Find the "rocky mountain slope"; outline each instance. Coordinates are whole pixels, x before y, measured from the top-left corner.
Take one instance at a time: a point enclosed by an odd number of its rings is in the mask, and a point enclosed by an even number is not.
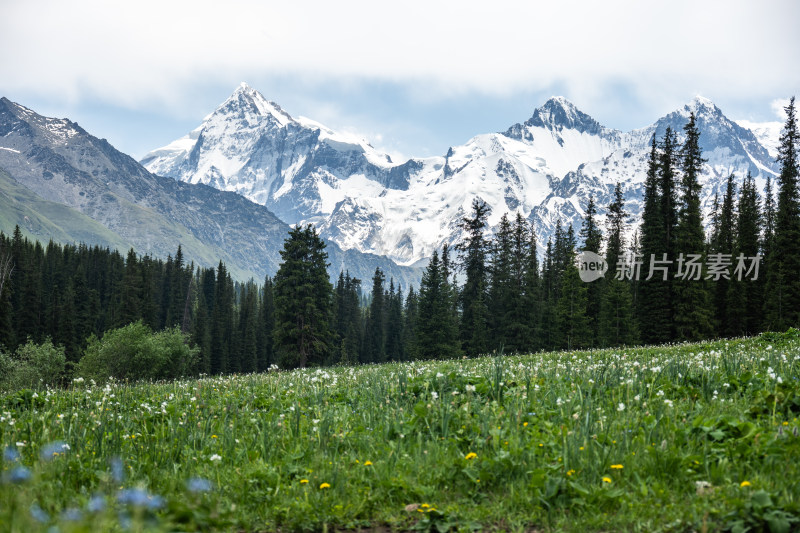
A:
[[[233,192],[225,192],[205,185],[185,183],[152,174],[128,156],[116,150],[106,140],[96,138],[69,120],[44,117],[5,98],[0,98],[0,203],[3,207],[0,229],[9,233],[17,223],[29,234],[42,240],[78,241],[120,248],[131,246],[139,253],[163,257],[174,253],[180,243],[187,258],[203,266],[216,266],[221,259],[238,279],[253,277],[259,280],[276,272],[280,261],[279,251],[290,227],[267,209]],[[377,266],[405,286],[418,283],[419,271],[398,266],[388,259],[351,250],[344,251],[331,242],[328,248],[331,275],[336,277],[340,270],[349,270],[353,276],[369,279]]]

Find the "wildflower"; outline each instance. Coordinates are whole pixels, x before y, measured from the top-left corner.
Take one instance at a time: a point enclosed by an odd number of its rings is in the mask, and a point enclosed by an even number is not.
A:
[[[91,498],[87,504],[87,510],[91,513],[95,513],[102,512],[106,506],[104,497],[100,494],[96,494]]]
[[[188,480],[186,484],[188,490],[193,493],[199,493],[208,492],[212,490],[212,483],[207,479],[196,477]]]
[[[80,521],[83,517],[82,513],[79,509],[75,508],[69,508],[61,513],[61,518],[63,521],[74,522]]]
[[[370,460],[364,462],[364,466],[371,466],[373,464]]]
[[[625,410],[625,404],[621,402],[618,404],[617,411],[621,412]]]
[[[164,505],[164,501],[162,497],[157,495],[151,495],[142,489],[136,488],[131,489],[125,489],[118,492],[117,497],[117,501],[122,504],[151,509],[159,509]]]
[[[302,484],[306,484],[310,481],[307,479],[301,479],[300,482]]]
[[[608,477],[603,477],[602,480],[605,483],[611,483],[612,480]]]
[[[64,454],[70,450],[70,446],[66,443],[62,441],[55,441],[44,446],[41,450],[40,455],[42,460],[47,461],[51,460],[53,457],[57,457]]]
[[[324,482],[318,487],[321,489],[325,489],[330,488],[331,485],[328,483]]]
[[[523,425],[523,427],[527,427],[528,426],[528,422],[524,422]]]
[[[748,481],[746,480],[740,483],[740,487],[750,487],[751,485],[752,484]]]
[[[3,456],[4,460],[10,462],[17,462],[20,458],[20,453],[15,448],[7,447],[4,449]]]
[[[470,460],[476,458],[477,458],[477,454],[474,452],[469,452],[465,457],[466,460]]]
[[[575,472],[575,470],[573,469],[571,469],[567,471],[566,475],[568,476],[572,476]]]
[[[124,480],[124,466],[121,460],[115,457],[110,460],[110,465],[113,479],[117,483],[122,483]]]
[[[215,462],[221,461],[222,457],[221,456],[217,454],[212,454],[209,459],[210,461]]]
[[[611,465],[610,468],[613,469],[619,470],[624,468],[622,464],[613,464],[615,465]]]
[[[5,477],[13,484],[19,484],[23,483],[27,481],[31,478],[31,474],[30,470],[23,466],[18,466],[7,473]]]
[[[48,514],[40,507],[38,503],[34,502],[29,509],[30,514],[33,519],[41,523],[47,523],[50,519]]]
[[[211,438],[216,439],[218,438],[216,434],[215,434],[211,436]]]
[[[673,405],[673,404],[672,400],[666,399],[665,398],[664,403],[667,407],[672,407]]]

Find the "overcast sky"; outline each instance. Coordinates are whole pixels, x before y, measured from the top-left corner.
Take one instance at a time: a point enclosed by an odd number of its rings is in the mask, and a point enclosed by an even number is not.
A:
[[[344,0],[308,1],[132,1],[0,0],[0,94],[48,116],[67,117],[136,158],[189,132],[244,80],[294,116],[305,115],[336,129],[357,133],[396,156],[440,155],[476,134],[502,130],[526,118],[551,95],[563,95],[606,126],[627,130],[647,125],[700,94],[713,100],[730,118],[760,121],[778,120],[774,102],[800,92],[800,1],[671,1],[659,2],[604,0],[551,2],[491,0],[377,2]]]

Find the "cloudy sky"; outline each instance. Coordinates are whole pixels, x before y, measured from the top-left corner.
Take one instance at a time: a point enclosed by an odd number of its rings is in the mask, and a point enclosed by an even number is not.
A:
[[[383,2],[346,0],[218,1],[0,0],[0,94],[46,115],[69,118],[136,158],[190,131],[244,80],[293,115],[307,116],[336,129],[357,133],[394,155],[436,156],[476,134],[502,130],[526,118],[551,95],[563,95],[606,126],[627,130],[644,126],[701,94],[713,100],[731,118],[758,121],[778,120],[775,102],[800,90],[800,3],[793,0],[644,2],[639,0],[531,1],[484,0]]]

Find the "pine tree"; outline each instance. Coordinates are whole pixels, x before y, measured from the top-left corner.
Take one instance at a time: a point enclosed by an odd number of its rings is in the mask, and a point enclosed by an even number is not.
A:
[[[637,292],[636,303],[638,320],[641,330],[641,340],[648,344],[666,342],[672,338],[672,316],[668,283],[656,274],[649,280],[649,265],[652,260],[660,260],[667,251],[663,203],[659,173],[659,157],[655,136],[652,140],[645,185],[642,216],[640,249],[642,262],[641,276],[636,282]]]
[[[800,325],[800,237],[800,192],[798,188],[798,158],[797,153],[800,136],[798,132],[793,96],[785,109],[787,117],[781,136],[778,161],[781,165],[778,181],[777,208],[775,215],[774,244],[769,262],[770,278],[768,278],[765,299],[767,306],[766,320],[769,328],[775,330],[782,330]]]
[[[599,323],[602,294],[604,290],[605,282],[605,278],[601,278],[586,285],[586,296],[587,300],[586,313],[590,334],[590,340],[589,345],[599,345]],[[579,234],[583,242],[582,250],[599,254],[602,243],[602,232],[597,223],[596,218],[597,212],[593,196],[594,195],[590,195],[585,214],[581,230]]]
[[[668,247],[674,241],[676,247],[667,250],[669,259],[678,261],[679,268],[686,265],[681,263],[681,257],[688,258],[690,254],[699,254],[702,263],[702,256],[705,246],[705,234],[703,229],[700,202],[701,187],[699,183],[699,178],[704,161],[699,143],[699,135],[693,111],[684,129],[686,139],[681,152],[681,167],[682,173],[680,207],[677,211],[678,217],[677,226],[672,230],[669,223],[665,225]],[[675,335],[679,340],[699,340],[710,336],[713,331],[711,305],[705,279],[696,280],[687,275],[671,283],[672,312]],[[665,218],[670,216],[666,202],[662,199],[662,205],[665,205]],[[669,231],[673,231],[674,238],[670,240]],[[666,195],[666,189],[662,185],[662,193]],[[665,135],[665,146],[669,140]],[[662,173],[667,173],[662,165]],[[664,176],[664,182],[669,181]],[[678,271],[675,276],[682,274]]]
[[[393,279],[390,279],[389,291],[387,292],[386,305],[386,342],[385,349],[386,359],[390,361],[402,361],[404,357],[402,340],[403,336],[403,300],[402,293],[399,287],[395,290]]]
[[[557,280],[555,268],[552,239],[548,237],[548,240],[543,261],[541,281],[541,296],[542,302],[541,311],[539,344],[541,348],[546,349],[554,348],[556,344],[555,325],[555,308],[557,300],[556,284]]]
[[[489,285],[487,303],[488,347],[494,350],[504,347],[507,353],[516,351],[517,347],[510,345],[510,328],[515,317],[514,295],[518,289],[513,284],[511,268],[514,260],[512,231],[510,222],[506,213],[501,218],[497,233],[491,245],[492,250],[489,268]]]
[[[634,316],[630,282],[617,275],[617,267],[623,255],[625,248],[625,238],[627,214],[624,209],[624,200],[620,183],[615,185],[614,199],[608,207],[607,225],[608,241],[606,248],[606,260],[609,269],[603,289],[600,311],[599,329],[601,345],[606,346],[618,346],[634,344],[639,338]]]
[[[759,331],[762,319],[763,299],[763,269],[756,280],[751,279],[756,274],[751,274],[749,278],[743,274],[740,281],[738,276],[732,276],[728,297],[730,308],[730,314],[731,328],[724,333],[731,336],[744,335],[753,335]],[[736,240],[734,256],[734,265],[738,264],[737,257],[754,258],[760,253],[760,241],[759,232],[761,224],[760,202],[754,178],[748,173],[741,187],[735,226],[736,230]]]
[[[372,293],[372,299],[366,321],[364,343],[364,348],[361,359],[361,363],[381,363],[386,361],[386,354],[385,350],[386,338],[385,295],[383,286],[385,278],[383,272],[377,267],[373,276]]]
[[[465,353],[470,356],[475,356],[485,353],[487,349],[487,314],[487,277],[486,258],[488,243],[484,234],[490,209],[484,201],[475,199],[472,205],[472,213],[470,217],[464,217],[461,222],[460,227],[466,234],[466,240],[458,245],[458,249],[461,253],[461,265],[465,275],[465,281],[461,293],[461,304],[462,314],[460,336]]]
[[[444,359],[457,357],[461,354],[457,334],[457,329],[452,322],[452,315],[451,304],[448,293],[447,283],[439,256],[438,251],[434,251],[433,255],[422,277],[418,299],[418,318],[416,328],[416,336],[417,340],[414,352],[419,359]]]
[[[332,316],[333,288],[328,278],[325,244],[310,224],[304,228],[298,227],[291,230],[280,253],[283,260],[275,277],[274,285],[275,317],[274,344],[282,366],[291,368],[322,364],[329,352],[332,339],[330,324]]]
[[[733,173],[728,178],[725,192],[720,208],[718,226],[711,244],[711,253],[723,255],[718,257],[727,258],[733,267],[734,253],[736,246],[736,233],[735,228],[736,220],[735,205],[736,189]],[[729,299],[733,296],[731,280],[721,276],[719,280],[715,280],[711,288],[712,305],[717,336],[734,335],[733,331],[741,331],[741,324],[733,323],[734,317],[734,305]],[[732,275],[733,268],[729,268],[729,271]]]
[[[418,305],[419,303],[417,294],[411,286],[405,300],[404,314],[403,316],[404,324],[402,332],[403,346],[403,352],[406,360],[413,360],[418,359],[418,346],[417,333],[419,318]]]
[[[556,310],[556,321],[559,338],[558,345],[569,350],[588,346],[592,339],[589,319],[586,312],[588,303],[587,298],[587,288],[585,283],[580,279],[578,269],[575,263],[575,239],[571,225],[568,230],[566,242],[567,246],[567,256],[566,265],[562,274],[561,291]]]

